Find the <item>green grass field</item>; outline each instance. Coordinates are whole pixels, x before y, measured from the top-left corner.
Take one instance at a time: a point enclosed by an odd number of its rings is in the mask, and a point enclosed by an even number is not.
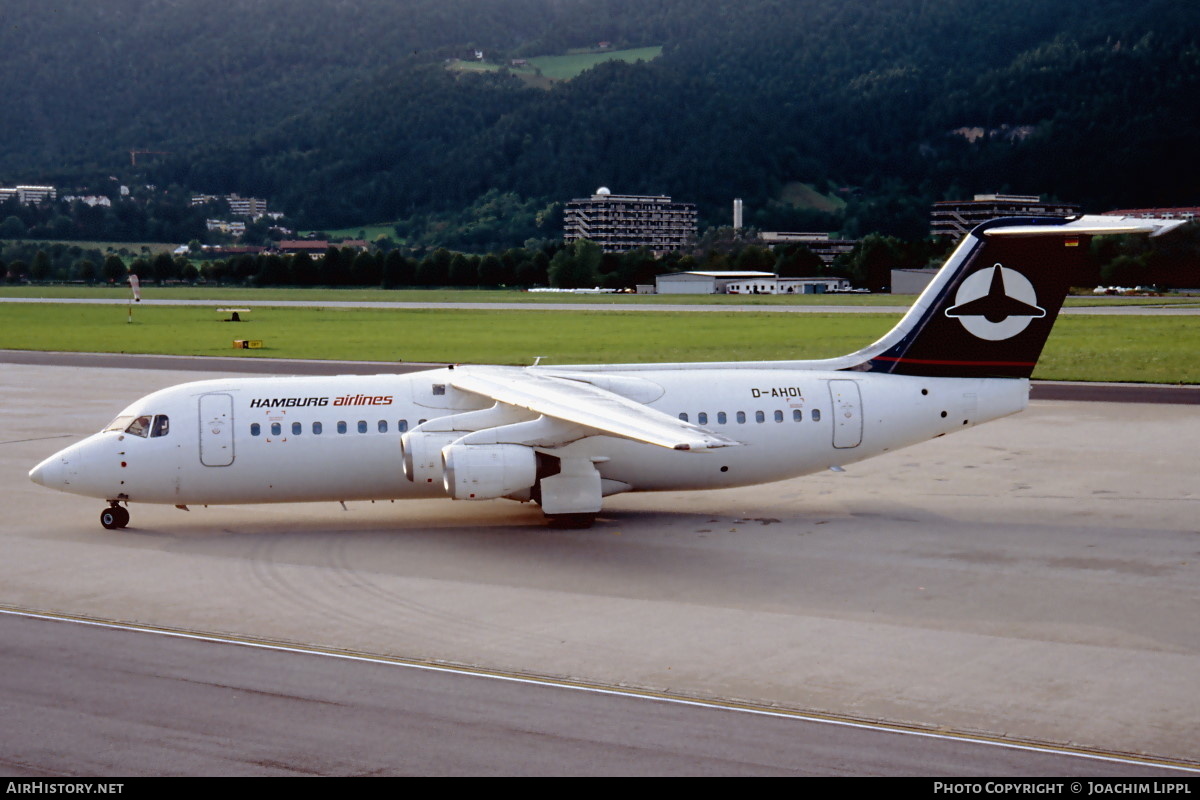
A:
[[[148,255],[152,257],[164,252],[171,253],[180,243],[156,242],[129,242],[86,240],[60,240],[48,239],[40,238],[27,240],[28,244],[47,245],[60,244],[85,250],[97,249],[106,254],[110,252],[118,253],[123,249],[129,254],[125,261],[130,261],[136,258]]]
[[[555,56],[538,56],[527,59],[528,66],[516,67],[486,62],[466,61],[454,61],[447,64],[447,69],[459,72],[489,72],[506,69],[519,77],[531,79],[540,76],[546,85],[535,83],[545,89],[554,82],[568,81],[600,63],[617,60],[626,62],[649,61],[661,55],[662,46],[649,47],[610,51],[578,52]]]
[[[576,53],[559,56],[542,56],[529,59],[530,65],[538,69],[545,78],[563,81],[572,79],[584,71],[606,61],[618,60],[627,62],[648,61],[661,55],[662,46],[622,50],[585,53]]]
[[[375,242],[380,236],[389,237],[395,240],[397,235],[394,227],[395,223],[388,223],[384,222],[336,229],[323,229],[323,232],[329,236],[331,240],[362,239],[370,243]],[[315,231],[300,231],[297,236],[307,236]]]
[[[132,325],[124,305],[7,304],[0,307],[0,348],[11,349],[395,361],[526,364],[543,355],[547,364],[746,360],[830,357],[850,352],[871,342],[895,324],[895,314],[779,314],[767,312],[649,313],[578,311],[400,310],[281,308],[257,308],[246,323],[223,323],[211,307],[136,306]],[[1059,318],[1035,376],[1042,379],[1179,383],[1200,383],[1200,319],[1193,317],[1072,317]],[[233,339],[263,339],[263,350],[232,350]]]

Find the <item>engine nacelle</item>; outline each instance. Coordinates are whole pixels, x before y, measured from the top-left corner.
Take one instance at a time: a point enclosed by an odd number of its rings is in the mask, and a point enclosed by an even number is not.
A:
[[[401,446],[404,476],[410,481],[423,484],[442,481],[442,448],[465,435],[464,431],[434,432],[410,431],[401,436]]]
[[[443,484],[446,491],[452,498],[474,500],[500,498],[529,489],[537,480],[537,460],[535,451],[529,447],[513,444],[493,444],[489,445],[450,445],[442,448]]]

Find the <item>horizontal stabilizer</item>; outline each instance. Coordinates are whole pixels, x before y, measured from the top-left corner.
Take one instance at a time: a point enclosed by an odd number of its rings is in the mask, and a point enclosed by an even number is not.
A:
[[[1185,224],[1185,220],[1169,220],[1093,215],[1086,215],[1061,225],[1013,225],[986,228],[983,232],[988,237],[1027,236],[1113,235],[1146,234],[1157,237]]]

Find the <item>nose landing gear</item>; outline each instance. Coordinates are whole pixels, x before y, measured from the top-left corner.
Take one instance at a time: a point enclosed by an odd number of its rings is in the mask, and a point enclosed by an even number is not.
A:
[[[129,523],[130,515],[127,509],[113,503],[110,507],[105,509],[100,516],[101,525],[106,529],[121,529],[126,527]]]

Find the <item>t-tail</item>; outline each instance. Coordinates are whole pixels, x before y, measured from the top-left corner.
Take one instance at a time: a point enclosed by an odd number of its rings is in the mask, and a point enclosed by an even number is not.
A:
[[[976,227],[962,242],[904,318],[890,333],[858,354],[863,358],[854,369],[919,376],[1028,378],[1033,371],[1074,277],[1080,274],[1093,235],[1148,233],[1157,236],[1184,223],[1173,221],[1097,216],[1085,216],[1072,219],[1048,218],[997,219]]]

